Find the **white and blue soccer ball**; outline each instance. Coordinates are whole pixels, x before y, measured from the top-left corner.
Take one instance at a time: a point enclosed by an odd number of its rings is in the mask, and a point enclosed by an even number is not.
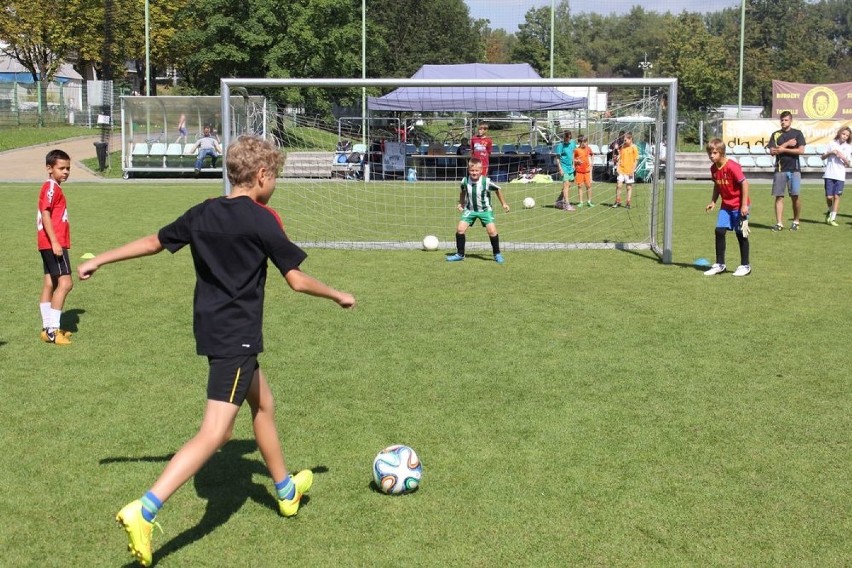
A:
[[[381,450],[374,459],[372,470],[375,485],[384,494],[399,495],[413,492],[419,487],[422,475],[422,465],[419,458],[413,449],[404,445],[392,445]]]

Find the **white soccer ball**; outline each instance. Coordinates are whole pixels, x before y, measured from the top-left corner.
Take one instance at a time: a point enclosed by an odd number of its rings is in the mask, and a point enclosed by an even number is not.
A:
[[[438,249],[439,245],[439,240],[436,236],[432,235],[428,235],[422,240],[423,250],[433,251]]]
[[[531,197],[526,197],[523,201],[523,205],[525,209],[530,209],[535,207],[535,200]]]
[[[377,488],[385,494],[398,495],[414,492],[419,486],[422,475],[422,465],[417,455],[413,449],[404,445],[392,445],[380,451],[374,459],[372,470],[373,479]]]

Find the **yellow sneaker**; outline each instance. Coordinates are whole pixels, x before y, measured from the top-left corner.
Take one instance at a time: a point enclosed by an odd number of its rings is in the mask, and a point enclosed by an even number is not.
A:
[[[151,543],[152,529],[155,525],[162,532],[159,523],[146,521],[142,515],[142,504],[141,500],[135,500],[121,509],[115,517],[120,526],[127,532],[129,541],[128,546],[129,551],[142,566],[150,566],[152,562],[152,550]]]
[[[47,343],[53,343],[59,345],[67,345],[71,344],[70,333],[61,330],[57,328],[58,329],[43,329],[40,334],[41,340]]]
[[[282,515],[286,517],[294,516],[297,514],[302,496],[308,492],[312,486],[313,474],[311,470],[307,469],[301,471],[292,477],[295,487],[295,496],[291,499],[285,499],[279,500],[279,509]]]

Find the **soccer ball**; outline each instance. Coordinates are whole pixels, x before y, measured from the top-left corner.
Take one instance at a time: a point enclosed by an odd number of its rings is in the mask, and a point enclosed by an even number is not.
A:
[[[532,197],[528,197],[523,200],[523,204],[524,208],[529,209],[536,207],[535,206],[535,201]]]
[[[433,235],[427,235],[422,242],[423,249],[428,251],[432,251],[437,250],[439,245],[439,241],[437,237]]]
[[[413,449],[404,445],[392,445],[381,450],[374,459],[372,471],[375,484],[378,489],[385,494],[398,495],[414,492],[419,486],[422,474],[422,465],[417,455]]]

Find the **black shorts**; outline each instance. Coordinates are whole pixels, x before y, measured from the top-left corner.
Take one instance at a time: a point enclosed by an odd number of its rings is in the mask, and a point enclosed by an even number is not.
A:
[[[209,370],[207,393],[207,399],[226,402],[241,406],[246,397],[253,380],[255,373],[259,368],[256,354],[228,357],[218,357],[208,356]]]
[[[60,256],[55,255],[51,249],[39,249],[43,262],[44,274],[48,274],[53,277],[57,277],[71,274],[70,262],[68,249],[63,249],[63,254]]]

